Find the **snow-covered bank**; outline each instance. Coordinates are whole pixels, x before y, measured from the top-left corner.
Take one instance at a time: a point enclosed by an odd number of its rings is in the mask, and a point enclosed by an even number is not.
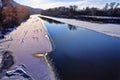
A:
[[[26,75],[26,70],[33,78],[33,80],[55,80],[53,76],[54,76],[49,64],[46,59],[45,56],[45,54],[52,51],[52,46],[50,40],[48,36],[48,34],[43,25],[40,18],[36,16],[32,16],[25,22],[24,22],[9,34],[4,37],[10,37],[10,40],[3,42],[0,43],[0,48],[1,46],[4,50],[12,52],[13,58],[14,56],[15,63],[12,67],[10,71],[8,72],[11,72],[7,75],[10,76],[11,80],[15,80],[19,78],[17,78],[15,79],[16,76],[13,76],[17,74],[17,76],[22,75],[17,72],[20,71],[21,71],[21,73]],[[22,65],[23,63],[26,67],[25,69],[26,69],[24,73],[24,69],[22,71],[21,68],[14,68],[17,66]],[[25,79],[27,80],[32,80],[30,79]],[[33,55],[38,54],[35,56]],[[8,77],[7,79],[4,80],[8,80]],[[24,79],[20,79],[23,80],[25,80]],[[19,69],[21,70],[18,70]]]
[[[91,30],[105,34],[111,36],[115,37],[120,38],[120,25],[116,24],[106,24],[94,23],[83,21],[78,20],[74,19],[58,18],[45,16],[39,15],[36,16],[40,16],[52,19],[65,23],[70,24],[76,26],[77,26]]]

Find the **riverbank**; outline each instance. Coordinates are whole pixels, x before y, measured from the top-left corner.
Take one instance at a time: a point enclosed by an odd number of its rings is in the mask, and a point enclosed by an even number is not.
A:
[[[48,34],[40,18],[36,16],[32,15],[28,20],[24,22],[19,26],[11,32],[9,34],[5,35],[6,39],[6,41],[1,41],[0,46],[3,49],[11,52],[15,62],[11,68],[8,70],[12,71],[10,74],[13,72],[13,76],[11,76],[10,75],[10,79],[12,77],[12,80],[17,79],[15,75],[15,70],[14,70],[16,66],[23,65],[25,65],[25,67],[26,68],[22,70],[19,68],[23,73],[18,76],[19,75],[17,72],[16,74],[18,74],[17,77],[25,77],[21,75],[23,75],[24,71],[25,70],[25,73],[30,74],[33,79],[34,80],[40,80],[38,79],[45,80],[55,80],[54,77],[53,70],[52,72],[51,67],[46,58],[46,55],[47,53],[52,51],[52,45],[48,36]],[[9,79],[9,77],[4,77],[4,79],[3,80]]]
[[[46,16],[40,15],[38,15],[38,16],[47,18],[62,22],[68,24],[81,27],[82,28],[88,29],[91,30],[102,33],[106,35],[108,35],[114,37],[120,38],[120,25],[118,24],[111,24],[99,23],[95,23],[84,21],[74,19],[60,18]]]

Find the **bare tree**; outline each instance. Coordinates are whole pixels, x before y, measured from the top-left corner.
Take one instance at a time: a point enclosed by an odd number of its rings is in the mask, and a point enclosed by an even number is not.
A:
[[[108,10],[109,4],[107,2],[105,6],[103,9],[104,11]]]
[[[112,2],[111,4],[110,2],[110,9],[112,9],[113,10],[115,6],[116,2]]]
[[[78,7],[77,5],[73,5],[73,10],[76,11]]]
[[[119,7],[118,6],[120,5],[120,3],[117,3],[115,7],[115,9]]]
[[[75,11],[77,10],[78,6],[76,5],[70,5],[70,10]]]

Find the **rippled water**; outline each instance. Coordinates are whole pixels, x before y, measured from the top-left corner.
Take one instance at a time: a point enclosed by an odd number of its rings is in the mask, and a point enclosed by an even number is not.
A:
[[[78,27],[66,24],[61,24],[57,23],[57,24],[50,20],[47,20],[47,23],[45,20],[45,25],[55,45],[55,50],[49,54],[49,57],[53,60],[53,64],[55,67],[55,68],[61,79],[62,80],[120,80],[120,39],[115,38],[113,37],[107,36],[103,34],[88,30]]]

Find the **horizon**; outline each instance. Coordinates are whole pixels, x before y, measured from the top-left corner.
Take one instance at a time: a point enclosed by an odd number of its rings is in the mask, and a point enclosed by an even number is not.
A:
[[[82,9],[86,7],[93,7],[100,8],[100,9],[104,7],[106,3],[117,2],[115,3],[120,3],[120,1],[116,0],[68,0],[70,1],[64,0],[59,0],[61,1],[55,0],[57,1],[53,0],[45,0],[47,1],[41,0],[28,0],[30,1],[26,0],[21,0],[23,1],[19,0],[13,0],[21,4],[33,7],[34,8],[40,8],[45,9],[57,7],[63,6],[68,7],[71,5],[77,5],[79,9]]]

